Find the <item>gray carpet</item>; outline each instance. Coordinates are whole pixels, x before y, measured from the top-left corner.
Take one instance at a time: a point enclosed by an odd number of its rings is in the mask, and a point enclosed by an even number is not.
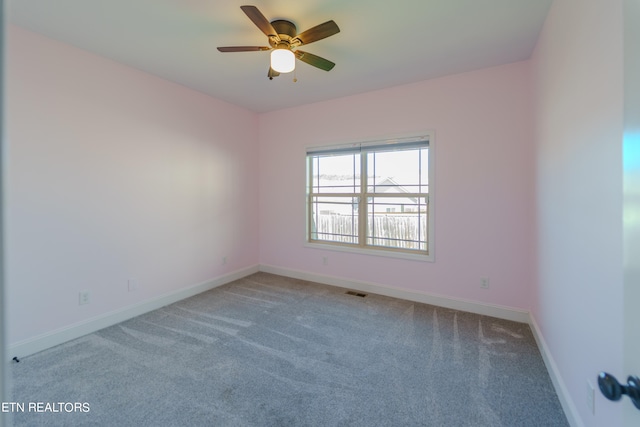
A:
[[[370,294],[364,298],[346,294],[343,289],[263,273],[259,273],[12,363],[13,401],[25,403],[25,411],[12,414],[14,425],[157,426],[562,426],[568,425],[528,325]],[[63,405],[46,407],[46,403],[88,403],[88,413]],[[30,412],[28,402],[42,402]]]

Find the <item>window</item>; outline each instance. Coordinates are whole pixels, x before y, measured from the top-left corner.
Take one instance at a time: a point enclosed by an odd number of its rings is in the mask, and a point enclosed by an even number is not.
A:
[[[411,254],[424,258],[432,257],[433,203],[430,197],[431,192],[432,172],[430,150],[433,144],[429,135],[396,140],[313,148],[307,149],[307,241],[312,245],[329,245],[336,249],[354,250],[402,257]]]

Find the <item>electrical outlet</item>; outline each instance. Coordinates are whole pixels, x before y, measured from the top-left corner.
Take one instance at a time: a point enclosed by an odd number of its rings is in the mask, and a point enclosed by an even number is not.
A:
[[[480,279],[480,287],[483,289],[489,289],[489,279],[488,277],[484,277]]]
[[[323,256],[322,258],[322,262],[324,266],[327,266],[328,264],[328,258],[327,256]]]
[[[79,305],[82,305],[89,304],[90,300],[90,291],[86,290],[84,291],[80,291],[79,294]]]
[[[222,264],[225,265],[227,264],[228,258],[229,257],[225,256],[223,257],[222,258]]]
[[[587,406],[593,415],[595,415],[595,391],[594,387],[589,380],[587,380],[586,387],[586,400]]]
[[[131,292],[136,291],[138,287],[138,283],[137,279],[130,278],[132,279],[128,279],[128,291]]]

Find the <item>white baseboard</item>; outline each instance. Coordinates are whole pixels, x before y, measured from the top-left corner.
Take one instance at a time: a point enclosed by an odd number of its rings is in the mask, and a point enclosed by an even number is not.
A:
[[[549,350],[545,340],[533,314],[530,315],[529,323],[547,369],[565,414],[569,423],[572,427],[582,427],[584,424],[572,399],[561,376],[558,368]]]
[[[235,271],[210,280],[133,305],[111,312],[25,340],[8,346],[8,355],[10,359],[14,357],[24,357],[94,332],[184,299],[244,277],[260,271],[257,265]]]
[[[417,302],[483,315],[524,323],[529,323],[529,312],[513,308],[470,301],[398,288],[393,288],[383,285],[354,280],[322,275],[268,265],[261,264],[259,267],[260,271],[266,272],[283,276],[366,292]]]

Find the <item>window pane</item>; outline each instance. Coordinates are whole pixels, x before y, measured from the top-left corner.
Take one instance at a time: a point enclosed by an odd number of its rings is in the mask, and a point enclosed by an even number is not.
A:
[[[311,231],[311,239],[354,244],[358,243],[358,197],[312,197],[312,214],[310,227]]]
[[[429,154],[429,149],[421,149],[420,152],[421,159],[420,162],[420,179],[421,189],[420,193],[428,193],[428,184],[429,186],[428,177],[429,177],[428,170],[429,160],[428,162]]]
[[[326,156],[317,156],[312,158],[312,193],[355,193],[360,191],[360,154],[344,154],[346,155]]]
[[[367,244],[377,246],[408,249],[426,250],[427,234],[427,197],[371,197],[368,202]]]
[[[428,193],[428,148],[422,149],[415,149],[396,151],[372,152],[368,153],[367,163],[368,191],[374,193],[386,193],[390,192],[397,193]]]

